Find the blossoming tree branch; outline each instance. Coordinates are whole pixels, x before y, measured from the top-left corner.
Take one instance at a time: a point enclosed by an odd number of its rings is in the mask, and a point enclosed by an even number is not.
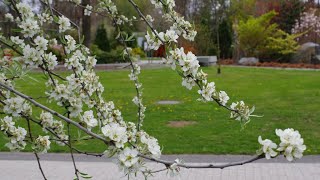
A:
[[[250,107],[243,101],[229,103],[230,99],[226,92],[217,88],[215,83],[207,81],[207,74],[201,70],[196,56],[191,52],[187,52],[177,44],[179,37],[193,42],[197,33],[192,25],[174,10],[175,4],[174,0],[150,0],[156,9],[162,12],[162,17],[171,25],[169,29],[163,32],[158,32],[153,25],[153,18],[149,15],[144,15],[134,0],[128,0],[137,12],[137,17],[126,17],[117,8],[112,0],[99,0],[96,6],[87,5],[83,7],[80,0],[67,0],[72,5],[82,7],[85,15],[89,16],[93,13],[110,19],[117,31],[117,39],[123,46],[123,58],[130,61],[131,70],[129,77],[136,91],[136,95],[132,100],[137,107],[137,122],[129,122],[124,120],[120,111],[112,101],[105,101],[102,95],[104,88],[94,70],[97,61],[88,48],[82,44],[79,26],[57,10],[52,7],[52,0],[42,0],[38,2],[45,6],[43,11],[34,11],[28,4],[14,0],[7,1],[8,7],[14,10],[14,14],[7,13],[5,18],[18,26],[19,36],[6,37],[0,34],[0,42],[3,46],[14,50],[18,56],[13,58],[11,63],[6,56],[1,57],[4,62],[0,72],[0,102],[3,115],[0,120],[1,131],[8,137],[8,142],[4,145],[12,151],[19,151],[25,149],[29,145],[35,154],[39,167],[44,179],[46,179],[38,154],[48,152],[52,143],[69,148],[73,163],[75,179],[91,177],[78,169],[73,156],[77,153],[100,157],[116,157],[118,166],[128,176],[140,173],[147,177],[161,171],[168,171],[175,176],[181,168],[224,168],[249,163],[264,157],[268,159],[283,154],[289,162],[302,157],[306,147],[298,131],[290,128],[284,130],[276,129],[275,133],[280,139],[280,144],[276,144],[271,140],[258,137],[258,142],[261,146],[255,157],[243,161],[217,165],[213,164],[197,165],[185,163],[178,159],[170,161],[161,160],[161,151],[158,140],[143,130],[143,122],[146,108],[143,103],[142,85],[139,80],[140,68],[138,64],[134,63],[130,48],[128,44],[134,37],[128,36],[123,27],[131,25],[133,21],[141,20],[145,22],[148,27],[145,36],[150,49],[156,50],[163,44],[166,48],[166,57],[162,60],[181,76],[182,86],[189,90],[197,87],[200,101],[214,103],[231,112],[230,118],[236,120],[243,126],[248,123],[253,115],[254,107]],[[55,102],[60,109],[53,109],[38,102],[36,98],[15,89],[16,81],[35,67],[40,68],[48,79],[46,83],[46,94],[50,102]],[[105,152],[101,154],[89,153],[76,148],[73,143],[75,139],[70,133],[71,126],[83,132],[83,137],[79,140],[101,140],[101,146],[105,147]],[[63,61],[66,68],[70,70],[68,76],[62,76],[55,72],[58,63],[56,55],[49,51],[49,46],[63,44],[63,50],[66,56]],[[164,164],[164,168],[159,170],[151,169],[145,164],[145,159]],[[55,39],[47,35],[47,27],[55,27],[59,38]],[[74,39],[69,33],[71,29],[76,29],[78,33],[78,38]],[[42,128],[42,133],[34,133],[32,124]],[[16,125],[18,121],[26,121],[26,128]],[[32,113],[35,108],[43,110],[40,114]]]

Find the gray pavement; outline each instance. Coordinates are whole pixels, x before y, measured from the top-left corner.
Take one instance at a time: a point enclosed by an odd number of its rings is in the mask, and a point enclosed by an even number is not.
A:
[[[165,171],[157,174],[149,179],[154,180],[177,179],[196,180],[211,180],[215,179],[220,180],[288,180],[320,180],[320,156],[316,155],[312,156],[306,156],[292,163],[287,162],[282,156],[271,160],[262,159],[250,164],[222,169],[181,169],[180,177],[170,178]],[[0,153],[0,180],[38,180],[42,179],[37,163],[32,153]],[[84,172],[89,174],[94,177],[91,179],[104,180],[128,179],[124,175],[118,168],[113,159],[103,157],[98,158],[82,155],[76,155],[77,167]],[[46,174],[48,179],[61,180],[74,178],[73,167],[69,154],[62,154],[50,153],[40,156],[43,169]],[[165,155],[161,158],[174,160],[176,158],[182,159],[186,162],[197,164],[201,164],[209,162],[220,163],[224,163],[244,160],[251,157],[244,155]],[[151,162],[147,162],[147,166],[155,170],[163,168],[163,165]],[[138,177],[132,177],[129,179],[144,179],[140,174]]]

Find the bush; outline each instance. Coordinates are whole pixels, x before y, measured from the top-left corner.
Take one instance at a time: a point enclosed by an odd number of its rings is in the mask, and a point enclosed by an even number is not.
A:
[[[133,48],[131,53],[132,53],[133,56],[140,56],[142,58],[146,57],[146,56],[145,52],[140,48],[138,46],[137,48]]]
[[[105,30],[104,25],[100,25],[97,30],[96,34],[96,38],[95,39],[94,44],[96,44],[98,48],[104,51],[109,52],[111,50],[110,45],[108,38],[106,28]]]
[[[267,42],[266,42],[268,37],[271,37],[276,30],[277,26],[276,24],[272,24],[270,23],[271,19],[277,14],[273,11],[270,12],[265,14],[259,17],[255,18],[256,17],[251,17],[247,20],[245,21],[241,20],[239,24],[238,30],[240,43],[240,48],[244,53],[245,56],[250,57],[255,56],[253,57],[258,57],[261,53],[261,48],[264,48]]]
[[[104,51],[100,49],[99,48],[97,45],[92,45],[90,49],[91,49],[92,53],[96,56],[97,62],[99,64],[116,63],[127,62],[127,60],[124,60],[122,56],[122,53],[124,48],[122,46],[118,46],[114,49],[113,49],[109,52]]]
[[[267,42],[264,51],[265,51],[264,55],[271,59],[276,59],[280,62],[289,62],[292,56],[297,50],[299,47],[299,43],[295,40],[301,35],[299,34],[291,34],[291,35],[279,29],[276,33],[273,34],[273,36],[267,38]]]

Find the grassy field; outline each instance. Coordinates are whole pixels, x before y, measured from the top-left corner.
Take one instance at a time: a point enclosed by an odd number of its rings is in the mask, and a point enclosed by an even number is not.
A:
[[[218,90],[225,90],[233,101],[243,100],[248,104],[257,106],[255,114],[264,116],[260,118],[253,118],[244,130],[241,130],[240,124],[236,121],[229,119],[229,112],[212,103],[197,102],[198,95],[195,89],[191,91],[187,90],[181,86],[181,79],[172,69],[153,69],[143,70],[140,77],[144,88],[144,103],[147,107],[146,116],[143,128],[159,140],[165,154],[180,153],[203,153],[226,154],[253,154],[258,147],[257,139],[260,134],[264,138],[276,140],[276,136],[274,132],[275,128],[293,128],[299,130],[305,140],[308,154],[320,154],[320,71],[279,70],[267,69],[224,67],[221,75],[216,75],[215,67],[203,68],[209,75],[209,81],[215,81]],[[113,100],[124,116],[125,120],[136,121],[136,108],[131,101],[135,94],[132,82],[128,80],[128,71],[110,71],[98,73],[102,82],[105,86],[105,99]],[[42,74],[34,73],[30,75],[39,81],[25,80],[17,84],[19,89],[31,96],[35,97],[40,96],[44,88]],[[97,152],[105,150],[104,146],[96,142],[88,141],[76,145],[81,149]],[[177,121],[181,120],[198,122],[195,124],[181,128],[167,127],[168,121]],[[158,100],[177,100],[183,103],[175,105],[157,105]],[[1,134],[0,139],[0,151],[8,151],[4,146],[6,141]],[[57,152],[68,151],[63,148],[54,145],[51,152]],[[33,110],[38,114],[41,110]],[[45,99],[40,101],[47,104]]]

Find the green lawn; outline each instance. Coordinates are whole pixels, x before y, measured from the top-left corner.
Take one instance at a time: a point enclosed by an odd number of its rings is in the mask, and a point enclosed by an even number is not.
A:
[[[305,140],[308,154],[320,154],[320,71],[279,70],[248,68],[223,67],[221,75],[216,75],[215,67],[203,68],[208,73],[210,81],[215,81],[218,89],[227,91],[232,101],[243,100],[248,104],[257,106],[255,114],[264,116],[260,118],[253,118],[242,132],[239,122],[229,119],[229,112],[212,103],[197,102],[198,95],[196,90],[189,91],[181,86],[181,79],[172,69],[153,69],[143,70],[140,77],[144,88],[144,102],[147,107],[146,116],[143,128],[158,139],[163,149],[163,154],[182,153],[203,153],[226,154],[253,154],[258,147],[257,139],[260,134],[264,138],[277,139],[274,130],[278,128],[293,128],[299,130]],[[110,71],[106,72],[99,72],[100,79],[105,86],[105,99],[113,100],[124,116],[125,120],[136,121],[136,108],[131,101],[135,94],[132,82],[128,78],[129,71]],[[31,96],[35,97],[40,96],[44,88],[42,74],[34,73],[31,77],[36,78],[38,82],[29,80],[17,83],[19,89]],[[98,152],[105,150],[104,146],[96,142],[88,141],[76,145],[81,149]],[[167,123],[173,120],[187,120],[196,121],[197,124],[181,128],[168,127]],[[177,100],[183,103],[175,105],[159,105],[155,103],[160,100]],[[0,151],[8,151],[4,146],[5,140],[1,134],[0,141]],[[61,147],[53,146],[51,150],[55,152],[68,151]],[[40,110],[33,109],[35,113],[40,113]],[[40,101],[47,104],[45,99]]]

